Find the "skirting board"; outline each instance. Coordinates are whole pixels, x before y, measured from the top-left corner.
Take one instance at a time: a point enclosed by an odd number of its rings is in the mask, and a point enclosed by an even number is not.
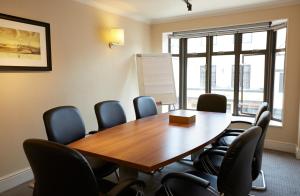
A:
[[[23,169],[4,176],[0,177],[0,193],[1,193],[12,188],[21,184],[32,179],[33,179],[33,175],[32,171],[30,167]]]
[[[283,142],[272,140],[266,139],[265,141],[264,148],[269,149],[280,151],[292,153],[294,153],[295,155],[297,146],[296,144]]]

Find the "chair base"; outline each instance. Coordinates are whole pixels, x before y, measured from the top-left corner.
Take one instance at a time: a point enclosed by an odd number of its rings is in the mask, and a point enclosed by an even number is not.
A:
[[[261,169],[260,172],[259,172],[262,177],[262,186],[252,186],[252,190],[261,191],[265,191],[266,190],[266,186],[264,173]]]

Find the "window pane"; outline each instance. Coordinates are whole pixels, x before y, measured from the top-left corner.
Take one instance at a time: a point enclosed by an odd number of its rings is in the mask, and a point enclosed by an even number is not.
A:
[[[168,32],[166,33],[162,33],[162,52],[165,53],[169,53],[168,49],[169,45],[169,35],[172,33]]]
[[[172,57],[173,68],[174,80],[175,84],[176,94],[177,101],[175,105],[176,109],[180,108],[179,107],[178,103],[179,105],[179,57]]]
[[[171,41],[171,54],[179,54],[179,39],[177,38],[172,38]]]
[[[252,33],[246,33],[242,35],[242,50],[251,50],[266,49],[267,37],[267,32],[256,32]]]
[[[283,101],[284,83],[284,69],[285,53],[283,52],[278,52],[277,54],[276,52],[275,63],[275,72],[274,89],[273,108],[273,117],[276,119],[282,120]]]
[[[264,82],[265,60],[265,55],[241,55],[240,72],[240,82],[239,103],[238,108],[240,114],[255,114],[258,108],[262,102],[264,95]]]
[[[198,57],[194,58],[188,58],[187,61],[187,108],[190,109],[196,109],[197,103],[197,102],[199,95],[205,93],[205,80],[206,76],[205,75],[206,73],[205,68],[206,62],[206,58],[204,57]]]
[[[188,53],[205,53],[206,51],[206,37],[203,37],[199,38],[189,38],[187,41],[187,47]]]
[[[211,92],[213,93],[225,95],[227,98],[227,112],[228,112],[232,113],[233,109],[233,98],[234,94],[233,87],[234,72],[233,66],[234,68],[235,59],[234,55],[223,55],[221,56],[213,56],[212,59],[212,63],[211,84]]]
[[[213,39],[213,52],[228,51],[233,51],[234,49],[234,35],[225,35],[221,36],[214,36]]]
[[[282,28],[284,29],[281,29],[277,31],[276,44],[276,49],[281,49],[285,48],[286,40],[286,28]]]

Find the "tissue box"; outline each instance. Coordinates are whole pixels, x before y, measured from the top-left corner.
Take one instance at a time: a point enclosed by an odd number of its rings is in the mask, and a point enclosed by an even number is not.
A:
[[[194,123],[196,118],[195,119],[195,115],[191,114],[170,114],[169,117],[169,122],[172,123],[188,124]]]

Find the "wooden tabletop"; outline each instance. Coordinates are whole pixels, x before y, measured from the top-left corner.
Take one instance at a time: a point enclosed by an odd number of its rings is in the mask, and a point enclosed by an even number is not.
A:
[[[199,150],[217,138],[229,126],[231,117],[230,115],[222,113],[191,111],[179,110],[174,113],[183,115],[190,114],[196,114],[196,122],[192,124],[183,124],[169,123],[169,113],[165,113],[129,122],[128,123],[113,127],[79,140],[68,145],[70,147],[88,153],[102,157],[105,160],[113,162],[126,167],[134,168],[141,171],[149,172],[160,168],[178,160],[190,154]]]

